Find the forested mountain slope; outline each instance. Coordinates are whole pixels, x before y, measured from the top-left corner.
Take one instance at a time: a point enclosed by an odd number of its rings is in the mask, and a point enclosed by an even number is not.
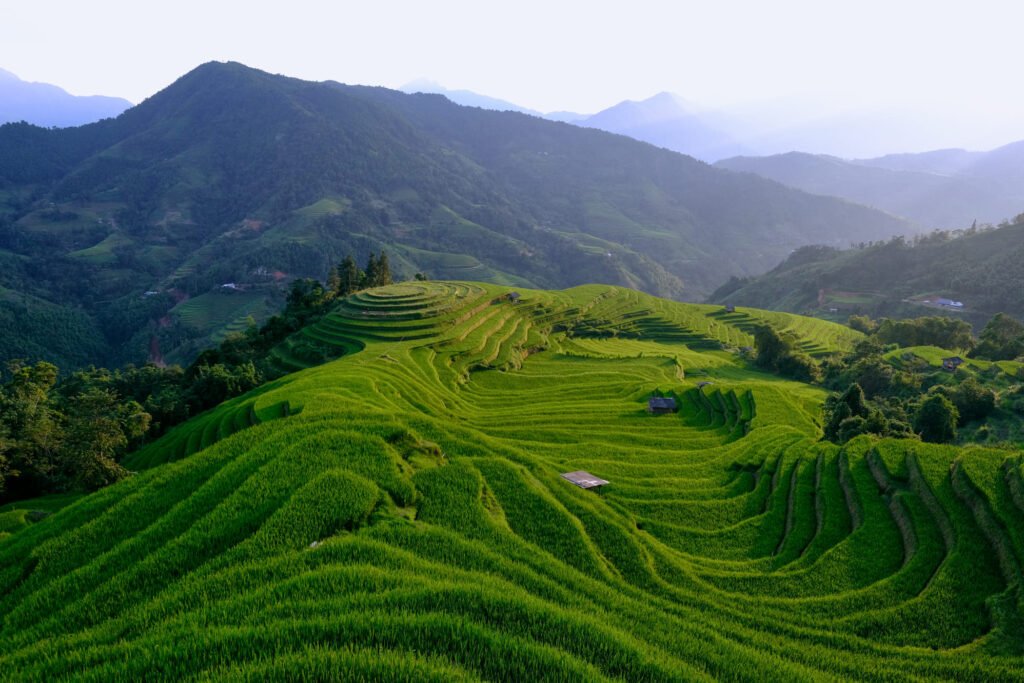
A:
[[[1021,597],[1024,515],[1020,458],[1014,452],[859,437],[841,447],[819,441],[822,390],[755,371],[736,352],[759,323],[790,331],[810,354],[850,348],[860,336],[846,327],[785,314],[674,303],[600,284],[556,293],[522,289],[516,304],[505,288],[475,283],[414,283],[356,293],[305,333],[348,352],[339,360],[297,372],[189,421],[125,462],[139,473],[0,540],[0,677],[9,680],[215,679],[434,680],[920,680],[1016,681],[1024,667]],[[581,469],[611,483],[599,491],[579,489],[560,475]],[[647,413],[649,396],[674,396],[678,413]]]
[[[895,317],[914,315],[933,315],[940,311],[969,319],[978,330],[995,313],[1006,312],[1020,319],[1024,314],[1024,221],[996,229],[964,231],[960,233],[938,232],[914,242],[898,239],[861,248],[841,251],[814,247],[799,250],[772,271],[753,279],[732,281],[712,295],[711,300],[794,312],[819,313],[835,307],[839,316],[857,313]],[[962,303],[963,308],[937,304],[939,298]]]
[[[0,126],[0,262],[0,286],[83,312],[102,333],[90,343],[105,349],[104,362],[141,360],[158,348],[170,359],[184,341],[222,332],[264,315],[279,301],[278,282],[297,275],[320,277],[349,251],[362,261],[371,250],[389,249],[398,274],[472,278],[502,283],[559,287],[594,281],[622,284],[677,298],[700,298],[733,273],[760,273],[803,243],[845,243],[908,231],[907,223],[873,210],[784,188],[776,183],[712,168],[693,159],[626,138],[519,114],[460,107],[437,95],[409,95],[383,89],[303,82],[232,64],[210,63],[199,68],[116,119],[72,129],[48,130],[20,124]]]

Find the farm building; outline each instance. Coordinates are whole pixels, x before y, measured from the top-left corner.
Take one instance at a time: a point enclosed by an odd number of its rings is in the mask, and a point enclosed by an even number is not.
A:
[[[601,479],[585,471],[574,471],[561,474],[561,477],[581,488],[587,489],[601,487],[610,483],[606,480]]]
[[[942,359],[942,365],[943,369],[950,372],[954,372],[958,367],[964,363],[964,360],[958,356],[950,357]]]
[[[938,305],[953,308],[962,308],[965,306],[962,302],[949,299],[945,298],[938,298],[935,303]]]
[[[677,410],[676,400],[672,397],[651,397],[648,402],[647,411],[654,414],[660,414],[674,412]]]
[[[521,296],[519,292],[513,291],[514,292],[509,292],[506,296],[508,300],[512,303],[517,303],[521,300]]]
[[[727,313],[735,313],[735,306],[730,304],[731,305],[726,305],[724,308],[724,312]]]

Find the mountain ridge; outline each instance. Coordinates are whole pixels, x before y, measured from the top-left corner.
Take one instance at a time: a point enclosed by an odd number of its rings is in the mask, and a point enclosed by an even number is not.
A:
[[[25,268],[0,273],[0,285],[78,306],[101,318],[119,321],[111,346],[148,349],[155,334],[165,350],[202,347],[202,339],[189,343],[192,321],[212,319],[242,326],[249,310],[265,310],[279,294],[267,273],[322,277],[349,251],[362,261],[370,251],[390,250],[399,276],[469,277],[513,284],[561,287],[595,281],[626,285],[674,297],[700,298],[731,274],[751,274],[771,267],[793,248],[814,242],[846,243],[851,234],[874,240],[910,230],[905,222],[850,203],[807,195],[772,182],[739,175],[621,136],[519,114],[461,107],[438,95],[410,95],[382,88],[311,82],[268,74],[234,62],[204,64],[117,118],[57,132],[13,123],[0,128],[0,143],[8,152],[0,161],[0,247],[16,255],[35,275],[18,278]],[[236,305],[216,288],[225,283],[252,285]]]
[[[96,95],[88,96],[72,95],[59,86],[45,83],[23,81],[12,72],[0,69],[0,124],[23,121],[44,127],[66,127],[77,126],[116,116],[132,106],[131,102],[122,98]]]

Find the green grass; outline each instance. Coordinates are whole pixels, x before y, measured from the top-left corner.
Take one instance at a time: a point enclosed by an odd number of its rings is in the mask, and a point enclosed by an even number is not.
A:
[[[1024,667],[1024,627],[1020,599],[1024,544],[1024,485],[1017,453],[859,437],[842,448],[818,441],[822,390],[755,371],[734,351],[762,321],[790,331],[814,354],[849,348],[858,336],[835,326],[784,314],[672,303],[630,290],[596,285],[555,292],[521,289],[521,303],[508,303],[505,288],[478,282],[402,283],[354,295],[302,335],[345,353],[340,359],[296,372],[185,423],[124,461],[137,475],[0,537],[0,678],[18,680],[239,679],[384,680],[869,680],[1018,680]],[[577,489],[558,475],[581,468],[612,482],[600,492]],[[650,416],[645,401],[656,391],[677,396],[679,413]],[[274,352],[301,368],[294,339]]]
[[[68,253],[67,256],[86,262],[92,265],[106,265],[114,263],[116,259],[115,249],[132,247],[135,243],[131,238],[114,231],[98,243],[88,248]]]

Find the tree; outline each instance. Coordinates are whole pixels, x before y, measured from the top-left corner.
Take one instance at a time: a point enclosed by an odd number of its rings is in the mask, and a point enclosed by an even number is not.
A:
[[[846,439],[841,438],[842,424],[853,417],[863,419],[869,416],[869,412],[863,390],[857,383],[852,383],[842,394],[833,394],[826,398],[824,409],[825,423],[823,429],[825,439],[838,443],[843,443]]]
[[[919,406],[914,416],[913,427],[924,441],[935,443],[948,443],[956,439],[957,433],[957,424],[959,416],[956,406],[943,395],[937,393],[929,396]]]
[[[785,339],[770,325],[761,325],[754,332],[755,347],[757,351],[756,364],[763,368],[772,370],[777,369],[779,359],[788,353],[790,348]]]
[[[379,268],[377,258],[375,254],[371,252],[368,258],[363,279],[362,277],[361,288],[375,287],[379,276]]]
[[[349,253],[342,262],[340,268],[340,283],[338,293],[341,296],[346,296],[358,290],[366,275],[358,267],[354,258]]]
[[[997,313],[986,325],[980,335],[980,342],[972,354],[976,357],[992,360],[1012,360],[1024,354],[1024,324],[1003,313]]]
[[[59,414],[52,405],[50,393],[56,384],[58,373],[57,367],[47,362],[40,362],[30,366],[20,361],[12,361],[7,365],[11,377],[0,389],[0,424],[6,432],[6,468],[8,472],[8,490],[12,481],[16,482],[20,491],[32,495],[52,484],[62,436],[59,421]]]
[[[951,398],[959,413],[959,424],[963,425],[968,422],[985,418],[994,411],[996,398],[994,391],[985,387],[972,377],[965,380],[956,388]]]
[[[332,266],[329,271],[326,285],[328,293],[333,296],[338,296],[341,292],[342,279],[338,266]]]
[[[392,284],[392,275],[388,257],[386,253],[382,249],[378,262],[378,269],[376,286],[382,286]]]
[[[65,435],[60,461],[63,487],[69,489],[96,490],[126,477],[128,472],[117,462],[131,442],[146,433],[150,423],[150,415],[135,401],[121,402],[115,391],[93,388],[73,397],[66,406]]]
[[[871,335],[876,331],[878,327],[877,323],[867,316],[863,315],[851,315],[848,319],[847,325],[853,329],[861,332],[867,335]]]

